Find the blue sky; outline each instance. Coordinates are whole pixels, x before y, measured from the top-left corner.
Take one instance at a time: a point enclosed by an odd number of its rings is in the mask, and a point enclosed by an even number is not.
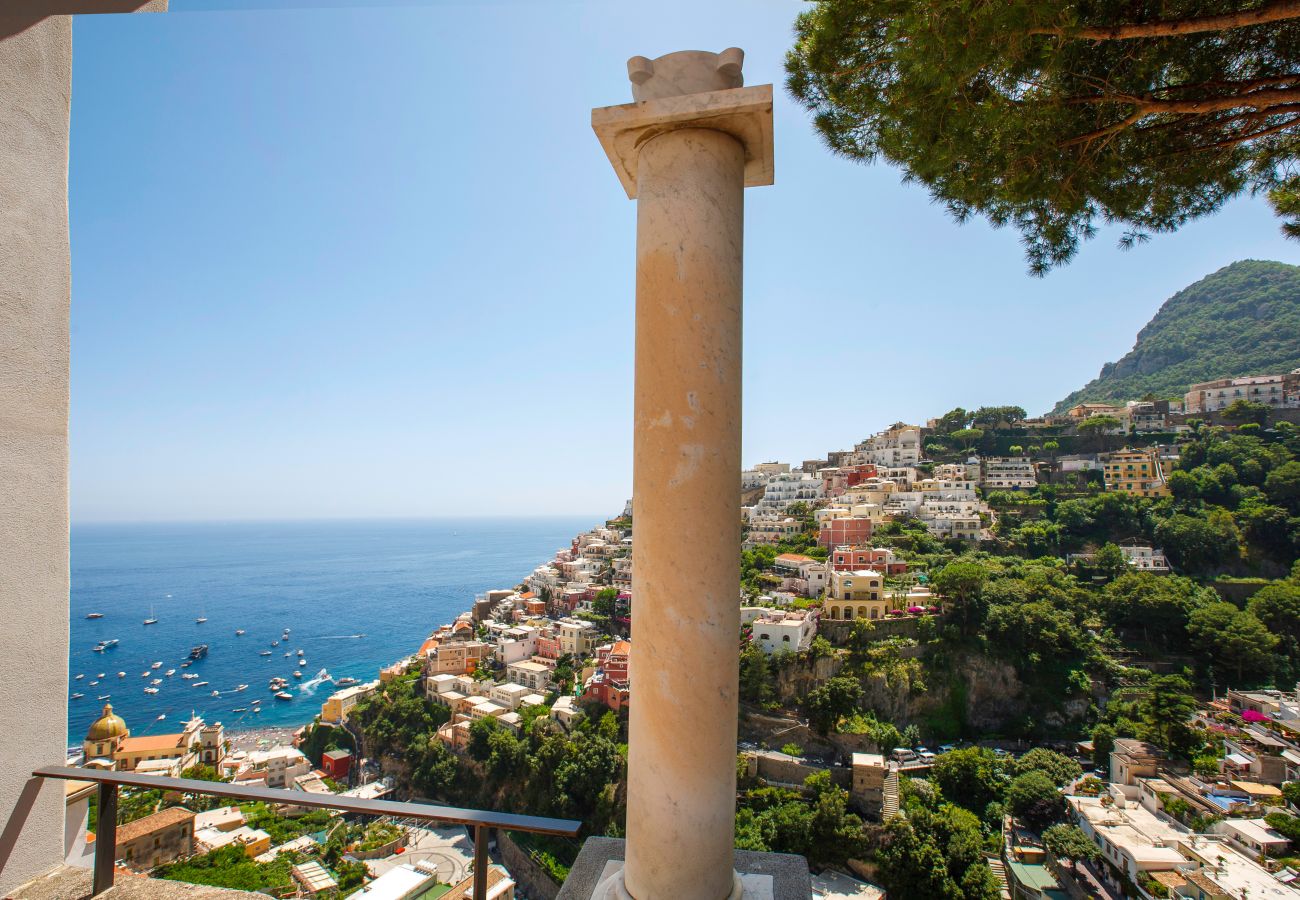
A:
[[[616,513],[630,491],[634,204],[626,199],[589,126],[589,108],[628,101],[627,56],[743,46],[747,84],[776,82],[776,185],[747,191],[745,461],[809,458],[849,444],[897,419],[920,421],[957,405],[1018,404],[1039,413],[1129,349],[1137,331],[1172,292],[1241,257],[1300,262],[1300,244],[1285,242],[1263,201],[1239,200],[1214,217],[1127,253],[1105,232],[1070,266],[1041,279],[1029,278],[1016,234],[977,222],[960,227],[888,166],[864,167],[830,156],[779,84],[797,2],[511,2],[309,3],[296,0],[173,0],[170,14],[76,18],[70,191],[73,241],[72,517],[80,521]]]

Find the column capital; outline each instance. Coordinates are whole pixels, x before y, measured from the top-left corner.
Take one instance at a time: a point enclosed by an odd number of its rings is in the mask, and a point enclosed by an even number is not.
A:
[[[592,109],[592,126],[629,199],[637,197],[637,163],[640,147],[651,138],[668,131],[692,128],[716,130],[732,135],[742,144],[745,155],[744,183],[746,187],[772,185],[774,180],[773,119],[773,99],[772,84],[676,95]]]

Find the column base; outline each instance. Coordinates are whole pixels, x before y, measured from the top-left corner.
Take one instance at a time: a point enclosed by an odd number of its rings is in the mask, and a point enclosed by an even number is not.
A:
[[[806,859],[798,855],[736,851],[734,863],[736,875],[731,896],[720,900],[747,900],[807,900],[811,891],[811,880]],[[586,841],[556,900],[633,900],[623,884],[623,863],[625,856],[625,842],[620,839],[593,837]]]

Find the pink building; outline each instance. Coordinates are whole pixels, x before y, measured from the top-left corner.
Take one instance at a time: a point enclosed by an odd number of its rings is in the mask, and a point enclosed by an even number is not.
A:
[[[890,575],[904,574],[908,568],[907,563],[898,558],[893,549],[864,547],[836,546],[830,557],[831,566],[834,571],[853,571],[871,569]]]
[[[872,520],[867,518],[845,517],[824,520],[819,531],[818,545],[826,549],[843,545],[853,545],[869,543],[873,528]]]

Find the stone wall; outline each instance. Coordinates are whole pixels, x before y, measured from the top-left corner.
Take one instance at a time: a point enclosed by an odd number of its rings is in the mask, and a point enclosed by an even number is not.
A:
[[[540,900],[555,900],[560,888],[551,878],[544,869],[532,860],[527,851],[514,842],[507,832],[497,830],[496,835],[497,844],[503,863],[524,894],[531,898],[540,898]]]
[[[0,521],[0,700],[0,718],[5,722],[4,751],[0,756],[0,825],[9,822],[0,844],[0,895],[63,860],[64,791],[62,782],[31,780],[32,769],[65,763],[69,605],[67,453],[69,366],[70,255],[67,210],[67,173],[71,79],[71,17],[60,15],[18,25],[0,15],[0,492],[4,511]]]

